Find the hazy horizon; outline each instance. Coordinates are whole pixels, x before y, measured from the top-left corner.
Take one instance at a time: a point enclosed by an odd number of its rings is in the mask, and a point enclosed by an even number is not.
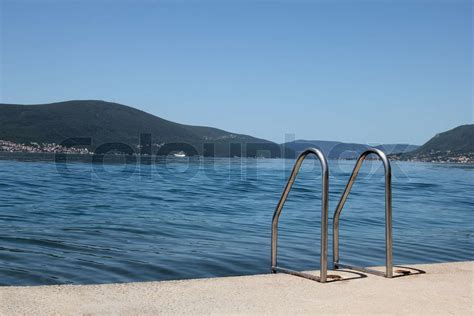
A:
[[[355,2],[230,2],[226,3],[185,1],[177,3],[155,1],[127,2],[93,2],[15,1],[0,0],[1,28],[0,59],[0,103],[35,104],[82,99],[96,99],[128,105],[165,119],[184,124],[208,126],[283,143],[287,134],[296,139],[336,141],[373,144],[405,143],[421,145],[437,134],[461,125],[473,123],[472,65],[472,1],[447,2],[421,1],[395,3]]]

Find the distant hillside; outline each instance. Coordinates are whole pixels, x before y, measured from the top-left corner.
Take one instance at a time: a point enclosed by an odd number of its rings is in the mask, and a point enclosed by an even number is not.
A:
[[[420,147],[419,145],[403,144],[385,144],[377,146],[374,147],[383,150],[385,153],[389,154],[393,154],[406,153],[412,152]]]
[[[471,163],[474,163],[474,124],[469,125],[463,125],[436,135],[418,149],[412,152],[394,156],[393,159],[422,161],[435,162]]]
[[[437,134],[426,143],[412,153],[417,155],[422,154],[426,154],[434,152],[445,152],[449,151],[455,153],[461,153],[474,152],[474,124],[469,125],[462,125],[455,128],[442,133]]]
[[[283,144],[285,147],[292,149],[297,153],[298,153],[309,147],[315,147],[319,148],[325,152],[329,159],[351,159],[356,158],[365,150],[370,147],[368,144],[347,143],[332,141],[310,140],[297,140]],[[375,146],[375,148],[379,148],[388,154],[405,153],[416,149],[420,146],[404,144],[383,144],[385,145]]]
[[[201,155],[226,157],[231,156],[247,156],[254,157],[258,156],[277,157],[285,156],[294,157],[294,152],[290,149],[286,149],[284,154],[280,152],[281,146],[269,141],[239,134],[232,133],[215,128],[185,125],[169,121],[131,107],[115,103],[93,100],[79,100],[47,104],[30,105],[0,104],[0,139],[20,143],[38,142],[43,143],[55,143],[60,144],[71,138],[90,137],[92,141],[90,148],[95,151],[99,148],[105,152],[111,148],[121,148],[127,153],[131,147],[137,153],[141,134],[150,134],[149,141],[153,144],[151,149],[156,153],[166,154],[172,151],[184,151],[189,155],[197,154]],[[124,148],[113,144],[114,143],[126,144]],[[67,145],[74,145],[75,141],[68,141]]]

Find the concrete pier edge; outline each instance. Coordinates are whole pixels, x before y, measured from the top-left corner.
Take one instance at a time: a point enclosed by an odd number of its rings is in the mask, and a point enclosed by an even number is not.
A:
[[[59,314],[63,315],[104,314],[275,314],[406,314],[428,315],[439,314],[474,315],[474,261],[446,263],[413,265],[406,265],[413,274],[400,276],[390,279],[372,275],[361,276],[350,272],[329,270],[329,274],[341,276],[342,280],[325,284],[286,274],[274,274],[172,281],[90,285],[68,285],[23,287],[11,286],[0,287],[0,315],[44,315]],[[395,270],[408,270],[395,267]]]

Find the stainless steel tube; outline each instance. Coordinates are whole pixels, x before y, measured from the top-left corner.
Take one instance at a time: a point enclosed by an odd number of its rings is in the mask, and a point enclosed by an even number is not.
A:
[[[322,187],[321,210],[321,228],[320,273],[319,282],[325,283],[327,279],[328,227],[328,201],[329,179],[329,174],[328,163],[325,155],[321,150],[314,148],[308,148],[299,155],[293,168],[289,179],[286,185],[279,201],[273,215],[272,226],[271,249],[271,260],[272,272],[276,273],[277,267],[277,251],[278,229],[278,220],[289,193],[293,185],[303,161],[308,155],[313,154],[320,160],[322,171]]]
[[[385,276],[390,279],[393,275],[392,239],[392,200],[391,177],[391,168],[389,160],[383,151],[374,148],[370,148],[361,154],[358,159],[340,200],[334,213],[333,220],[333,260],[334,268],[337,269],[339,262],[339,221],[342,210],[351,190],[353,184],[366,157],[371,154],[375,154],[382,160],[385,171],[385,219],[386,223],[385,227],[386,247],[386,269]]]

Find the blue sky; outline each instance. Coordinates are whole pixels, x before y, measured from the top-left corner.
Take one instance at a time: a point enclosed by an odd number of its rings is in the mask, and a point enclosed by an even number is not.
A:
[[[99,99],[127,104],[164,118],[182,123],[211,126],[281,142],[286,138],[336,140],[369,143],[423,143],[436,133],[464,124],[473,124],[473,66],[472,51],[473,29],[473,4],[469,1],[161,1],[1,1],[0,103],[44,103],[74,99]]]

